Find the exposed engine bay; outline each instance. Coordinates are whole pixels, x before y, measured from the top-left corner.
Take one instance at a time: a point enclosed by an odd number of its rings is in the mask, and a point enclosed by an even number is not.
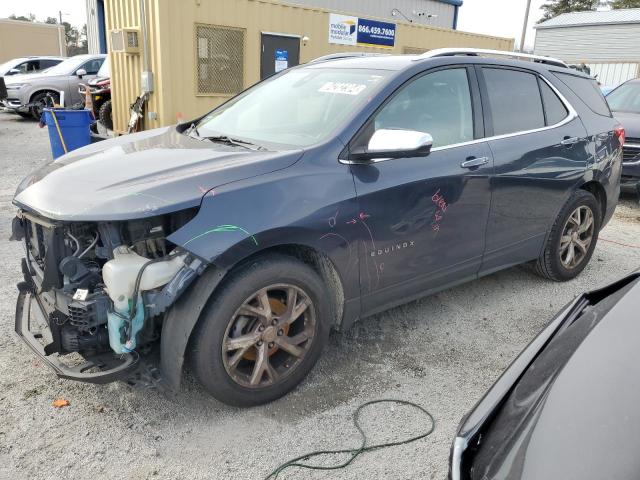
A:
[[[176,213],[122,222],[55,222],[21,210],[14,220],[12,239],[25,241],[26,257],[23,261],[23,272],[32,294],[46,316],[51,338],[44,348],[45,355],[79,352],[85,359],[107,353],[120,355],[148,353],[157,342],[164,313],[204,269],[204,262],[165,239],[168,235],[184,225],[196,214],[196,208]]]

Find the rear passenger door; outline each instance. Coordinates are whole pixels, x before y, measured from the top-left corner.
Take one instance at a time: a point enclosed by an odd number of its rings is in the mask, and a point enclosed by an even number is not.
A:
[[[585,128],[572,107],[551,84],[535,71],[495,66],[477,66],[483,100],[483,108],[489,145],[493,154],[495,172],[491,182],[492,202],[487,229],[486,248],[481,273],[489,273],[510,264],[517,264],[537,258],[541,250],[547,231],[572,188],[583,176],[589,155]]]

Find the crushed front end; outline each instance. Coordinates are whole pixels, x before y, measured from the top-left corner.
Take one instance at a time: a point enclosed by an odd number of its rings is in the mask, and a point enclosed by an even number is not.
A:
[[[51,220],[21,209],[13,222],[12,239],[24,242],[25,256],[22,260],[23,281],[18,284],[19,294],[16,307],[15,328],[19,336],[62,378],[98,383],[133,379],[156,349],[165,312],[205,268],[202,261],[168,241],[165,237],[189,221],[195,214],[195,209],[136,220],[116,222],[79,222]]]

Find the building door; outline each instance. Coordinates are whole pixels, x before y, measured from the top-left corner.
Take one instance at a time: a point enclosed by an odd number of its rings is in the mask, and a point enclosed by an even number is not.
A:
[[[297,36],[272,34],[262,33],[261,52],[261,79],[266,78],[285,69],[299,64],[300,44],[300,38]]]

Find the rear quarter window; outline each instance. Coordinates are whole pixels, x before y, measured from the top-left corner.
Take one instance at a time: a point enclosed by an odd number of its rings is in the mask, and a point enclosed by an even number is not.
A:
[[[545,81],[541,80],[540,82],[540,86],[545,112],[547,125],[554,125],[562,121],[568,114],[566,107]]]
[[[608,105],[595,80],[590,78],[581,77],[569,74],[557,72],[552,73],[575,93],[587,107],[597,114],[609,117],[612,116]]]

